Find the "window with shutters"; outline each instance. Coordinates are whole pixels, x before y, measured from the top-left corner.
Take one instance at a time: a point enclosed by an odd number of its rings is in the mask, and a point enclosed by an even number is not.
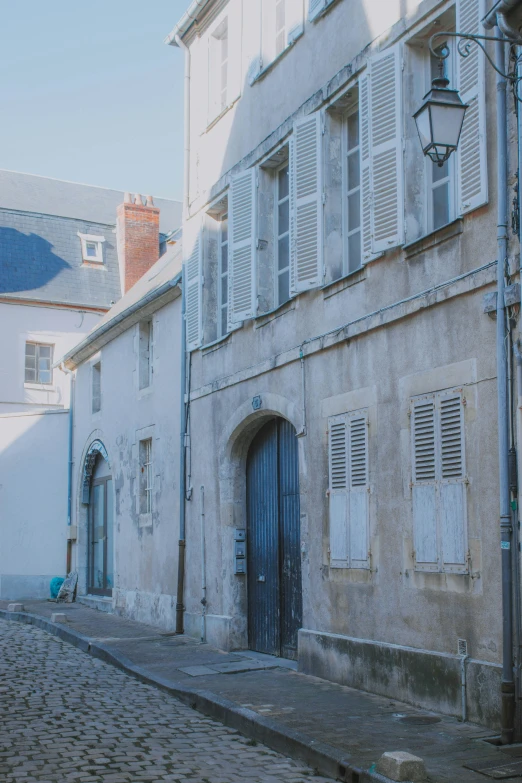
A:
[[[228,213],[226,212],[220,216],[219,221],[218,258],[217,294],[218,308],[218,337],[224,337],[228,332],[228,248],[229,244],[228,233]]]
[[[211,120],[219,115],[228,106],[229,54],[228,23],[228,18],[224,18],[219,24],[210,36],[209,41],[209,119]]]
[[[466,504],[466,489],[467,483],[465,463],[464,424],[464,400],[461,388],[417,397],[411,399],[412,487],[413,530],[415,564],[416,570],[457,573],[468,573]]]
[[[366,569],[370,568],[369,537],[369,471],[368,448],[368,410],[364,409],[328,418],[329,487],[328,491],[329,513],[330,568],[359,568]]]
[[[152,383],[153,367],[153,324],[152,319],[140,322],[138,326],[138,374],[139,378],[138,385],[140,390],[150,387]]]
[[[233,327],[242,321],[254,317],[256,308],[257,209],[257,178],[255,169],[248,169],[231,178],[228,200],[228,246],[229,250],[228,287],[228,310],[229,328]]]
[[[344,205],[343,213],[345,230],[344,267],[344,273],[348,274],[360,268],[362,260],[362,244],[361,240],[362,226],[360,136],[359,129],[360,121],[358,104],[356,105],[344,116],[344,131],[343,135],[344,149],[343,161],[344,167],[343,187]]]
[[[282,55],[300,36],[304,32],[303,15],[303,0],[261,0],[262,21],[261,30],[261,47],[262,51],[261,60],[262,69],[268,67],[274,60]]]
[[[276,257],[275,280],[275,295],[276,307],[282,304],[290,298],[290,199],[289,176],[289,165],[286,161],[277,171],[275,182],[275,253]]]
[[[203,274],[202,264],[203,254],[203,232],[202,221],[198,218],[193,218],[184,228],[184,237],[183,248],[184,258],[183,281],[185,300],[186,342],[187,350],[191,351],[201,346],[202,338],[202,296]]]

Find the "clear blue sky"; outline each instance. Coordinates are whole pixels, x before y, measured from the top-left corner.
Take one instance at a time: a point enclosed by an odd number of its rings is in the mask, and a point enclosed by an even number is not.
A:
[[[32,173],[62,179],[173,198],[182,199],[183,135],[183,54],[177,48],[165,45],[163,40],[188,7],[189,0],[50,0],[12,0],[2,3],[0,34],[0,168]]]

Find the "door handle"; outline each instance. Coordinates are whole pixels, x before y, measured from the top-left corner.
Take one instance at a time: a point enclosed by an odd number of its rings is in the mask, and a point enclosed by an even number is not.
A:
[[[266,582],[266,579],[264,575],[259,575],[257,579],[258,582]]]

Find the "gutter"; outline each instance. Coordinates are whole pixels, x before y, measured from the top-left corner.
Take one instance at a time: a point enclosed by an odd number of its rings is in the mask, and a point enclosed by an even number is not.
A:
[[[194,23],[198,22],[198,13],[201,13],[212,0],[192,0],[192,1],[188,9],[171,32],[163,41],[168,45],[179,46],[179,42],[175,39],[184,35]]]
[[[61,362],[70,369],[74,369],[113,339],[113,331],[117,330],[117,335],[126,329],[123,324],[149,305],[162,298],[170,301],[176,298],[175,289],[180,288],[182,276],[180,272],[177,276],[158,287],[120,313],[112,319],[93,331],[82,341],[64,356]]]
[[[522,8],[522,4],[521,0],[499,0],[481,21],[486,29],[491,29],[498,26],[502,33],[510,40],[516,39],[520,38],[520,29],[513,27],[507,15],[516,8]],[[518,20],[522,22],[522,17]]]

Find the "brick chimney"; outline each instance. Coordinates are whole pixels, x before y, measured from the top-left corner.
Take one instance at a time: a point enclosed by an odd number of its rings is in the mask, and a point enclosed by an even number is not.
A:
[[[142,196],[138,194],[132,199],[130,193],[125,193],[124,202],[117,207],[117,241],[119,262],[123,284],[123,293],[127,292],[152,266],[159,258],[159,218],[160,210],[154,206],[152,196],[146,196],[146,203],[143,205]]]

